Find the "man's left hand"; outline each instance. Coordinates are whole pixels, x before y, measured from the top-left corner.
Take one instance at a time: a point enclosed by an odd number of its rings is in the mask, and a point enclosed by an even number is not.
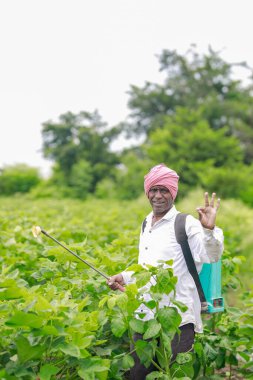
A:
[[[196,209],[199,215],[199,219],[203,227],[211,230],[214,229],[215,225],[216,215],[218,209],[220,205],[220,199],[218,198],[216,203],[215,205],[216,193],[212,193],[211,199],[209,203],[209,197],[208,192],[205,192],[204,196],[205,206],[203,207],[199,207]]]

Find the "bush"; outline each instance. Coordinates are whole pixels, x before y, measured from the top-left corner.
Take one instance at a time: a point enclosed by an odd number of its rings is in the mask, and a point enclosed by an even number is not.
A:
[[[253,166],[235,165],[232,167],[208,168],[208,170],[204,171],[200,176],[201,183],[202,187],[211,192],[216,191],[221,197],[226,198],[230,198],[241,199],[245,203],[253,207]]]
[[[91,191],[93,178],[93,170],[91,165],[88,161],[82,160],[81,160],[77,162],[77,163],[73,165],[70,176],[69,180],[69,184],[71,189],[71,196],[81,199],[85,199],[90,191]]]
[[[117,197],[117,188],[115,183],[112,179],[106,178],[105,178],[102,180],[97,184],[95,194],[97,198],[104,199],[116,199]]]
[[[115,176],[116,176],[117,192],[117,199],[123,199],[128,200],[137,198],[144,193],[144,186],[143,188],[144,180],[144,176],[149,170],[153,166],[150,161],[143,157],[137,156],[139,155],[133,152],[128,152],[122,159],[122,166],[117,169]]]
[[[39,174],[39,169],[31,167],[25,164],[16,164],[18,165],[7,166],[1,169],[0,178],[0,189],[1,195],[12,195],[16,193],[27,193],[41,181],[41,178]]]
[[[44,180],[40,182],[37,186],[33,187],[29,193],[29,198],[35,199],[48,198],[63,199],[71,196],[71,191],[69,187],[61,185],[57,185],[53,183],[51,179],[47,179],[49,180]]]

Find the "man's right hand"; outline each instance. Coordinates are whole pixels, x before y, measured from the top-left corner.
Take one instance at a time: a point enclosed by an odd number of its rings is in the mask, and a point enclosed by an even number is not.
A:
[[[119,290],[123,292],[125,291],[125,289],[123,285],[125,285],[124,280],[122,274],[116,274],[118,275],[111,276],[107,281],[108,286],[113,290]]]

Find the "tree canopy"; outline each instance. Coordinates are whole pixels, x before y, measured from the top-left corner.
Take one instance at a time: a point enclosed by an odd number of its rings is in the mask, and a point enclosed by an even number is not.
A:
[[[245,163],[251,163],[253,158],[253,108],[252,85],[243,85],[242,80],[234,79],[233,70],[236,66],[244,67],[252,76],[252,72],[245,63],[227,63],[221,58],[219,53],[214,51],[210,47],[208,54],[200,55],[193,46],[185,55],[178,54],[175,50],[164,50],[159,57],[160,69],[166,76],[163,84],[158,84],[147,82],[143,87],[131,86],[129,104],[131,122],[124,126],[130,136],[143,135],[148,139],[151,132],[163,126],[165,117],[176,114],[178,107],[182,107],[200,112],[203,119],[207,120],[212,130],[218,130],[227,127],[227,134],[235,136],[239,138],[243,146]]]
[[[69,189],[65,192],[81,198],[90,193],[96,193],[98,197],[111,196],[127,199],[136,197],[142,192],[143,176],[152,165],[162,162],[178,171],[180,178],[181,195],[185,193],[194,186],[204,186],[225,195],[232,194],[226,187],[226,183],[232,183],[232,176],[237,170],[246,175],[252,172],[253,148],[253,122],[252,71],[245,62],[229,63],[222,59],[220,53],[211,49],[205,54],[199,54],[193,45],[184,56],[173,50],[163,50],[158,58],[161,71],[164,75],[164,80],[161,84],[146,82],[143,87],[132,85],[129,91],[129,117],[110,129],[102,120],[98,112],[89,113],[85,111],[75,114],[69,112],[60,116],[58,122],[49,121],[43,124],[43,154],[55,163],[52,180],[54,184],[63,185]],[[135,146],[123,150],[117,154],[111,150],[111,144],[120,134],[138,140]],[[233,70],[237,67],[243,68],[251,74],[248,84],[236,78]],[[251,181],[243,179],[247,190],[246,202],[250,203],[251,192]],[[238,187],[237,196],[241,198],[242,192]],[[222,177],[226,176],[226,182],[218,179]],[[217,189],[212,189],[213,184]]]
[[[63,179],[66,185],[73,186],[78,182],[80,187],[81,177],[83,180],[83,185],[86,190],[93,191],[97,183],[106,176],[110,175],[114,167],[118,162],[118,158],[116,154],[110,151],[109,147],[112,140],[116,137],[118,132],[116,130],[106,128],[106,124],[102,121],[100,116],[97,111],[91,113],[84,111],[77,114],[69,112],[60,116],[58,122],[49,121],[44,123],[42,132],[43,140],[43,150],[45,157],[54,161],[63,175]],[[87,179],[89,176],[89,184],[87,187]],[[90,171],[90,175],[86,174]]]

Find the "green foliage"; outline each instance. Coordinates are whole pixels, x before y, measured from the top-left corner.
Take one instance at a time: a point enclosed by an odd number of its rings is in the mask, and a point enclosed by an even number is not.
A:
[[[102,199],[116,199],[117,197],[117,187],[116,183],[112,179],[106,178],[102,180],[97,184],[95,194],[97,198]]]
[[[176,51],[164,50],[159,57],[160,69],[166,76],[163,84],[156,84],[147,82],[143,88],[131,86],[129,105],[133,122],[125,127],[129,134],[149,136],[151,132],[160,127],[164,122],[164,117],[175,114],[178,107],[183,107],[189,110],[198,110],[213,130],[217,130],[227,126],[229,134],[239,138],[244,148],[244,159],[248,164],[252,159],[252,148],[253,136],[251,119],[252,115],[252,101],[251,85],[247,86],[243,85],[241,81],[233,79],[233,69],[235,65],[249,69],[245,63],[233,64],[225,62],[218,53],[210,48],[207,54],[201,55],[196,51],[195,47],[191,47],[185,55],[180,55]]]
[[[102,120],[96,110],[94,113],[82,112],[75,114],[69,112],[60,116],[58,123],[50,122],[44,123],[42,132],[43,140],[43,148],[44,156],[54,161],[57,165],[58,169],[63,177],[61,183],[64,186],[68,186],[72,188],[74,196],[79,197],[87,192],[87,190],[94,191],[97,183],[110,174],[114,166],[118,161],[117,156],[109,150],[109,146],[112,140],[119,133],[113,129],[108,130],[105,123],[101,121]],[[92,170],[88,169],[86,162]],[[59,181],[59,175],[55,179]],[[83,170],[88,172],[84,175]]]
[[[163,162],[177,171],[180,175],[180,186],[179,190],[182,195],[188,189],[194,187],[206,179],[206,174],[210,168],[223,167],[227,169],[243,161],[243,154],[239,140],[232,136],[227,135],[227,128],[222,128],[215,132],[205,120],[201,119],[201,114],[194,112],[189,112],[188,109],[177,109],[175,116],[164,118],[164,126],[151,133],[148,141],[144,146],[144,150],[153,162]]]
[[[78,198],[85,199],[92,187],[93,175],[93,171],[91,165],[88,161],[82,160],[79,161],[73,165],[71,172],[69,183],[71,188],[73,188],[72,194],[76,197]]]
[[[204,188],[209,189],[215,189],[219,193],[222,198],[231,198],[240,199],[247,204],[252,207],[253,205],[253,166],[248,166],[235,164],[229,168],[225,167],[214,168],[216,167],[207,168],[206,173],[200,173],[200,182]]]
[[[165,75],[163,84],[147,83],[142,87],[131,86],[129,103],[130,115],[127,120],[120,122],[116,127],[108,128],[96,110],[92,113],[83,111],[77,114],[69,112],[59,116],[58,122],[44,122],[42,131],[44,156],[54,162],[52,178],[31,195],[40,197],[44,186],[45,192],[48,196],[69,197],[84,199],[91,193],[102,199],[133,199],[139,197],[143,190],[143,177],[153,165],[163,162],[178,172],[181,178],[179,196],[185,196],[189,191],[197,186],[214,187],[222,196],[239,198],[252,206],[252,196],[251,165],[253,158],[252,99],[252,76],[248,85],[234,78],[233,70],[235,66],[250,70],[245,63],[232,64],[223,60],[219,53],[211,49],[205,54],[199,54],[193,45],[183,56],[175,51],[163,50],[159,57],[160,69]],[[137,138],[136,145],[117,154],[111,150],[111,142],[119,136]],[[233,176],[236,170],[240,170],[233,193]],[[239,189],[240,181],[243,189]]]
[[[29,166],[25,164],[18,164],[14,165],[7,166],[0,170],[0,191],[1,195],[11,195],[17,193],[27,193],[41,181],[38,169]]]
[[[250,290],[244,294],[243,305],[240,309],[228,307],[224,314],[208,317],[205,321],[205,334],[198,335],[194,354],[183,354],[178,356],[175,363],[170,367],[170,342],[180,323],[180,305],[159,309],[158,303],[163,293],[173,292],[176,280],[168,262],[166,270],[163,264],[156,268],[150,267],[146,269],[136,264],[138,240],[140,225],[149,208],[147,200],[143,197],[134,202],[90,200],[86,202],[70,200],[43,200],[32,201],[28,198],[2,199],[0,210],[1,237],[0,242],[1,260],[0,285],[0,377],[8,379],[40,380],[55,380],[59,378],[117,380],[127,378],[127,372],[133,365],[133,360],[128,350],[133,331],[144,334],[144,338],[136,343],[136,351],[144,364],[149,365],[157,355],[156,371],[150,375],[149,379],[199,379],[204,378],[215,379],[222,370],[239,373],[246,378],[252,376],[252,302],[253,296]],[[235,281],[241,259],[237,253],[250,255],[250,240],[245,247],[245,241],[252,227],[252,211],[241,204],[223,201],[219,224],[225,229],[227,247],[231,252],[225,251],[223,268],[224,284],[227,290],[239,286],[240,281]],[[135,271],[136,284],[127,285],[125,293],[109,291],[104,279],[43,235],[37,241],[31,234],[31,225],[39,225],[85,259],[108,275],[114,274],[128,267]],[[154,320],[148,321],[134,318],[133,313],[143,301],[144,292],[149,292],[151,299],[146,304],[154,313]],[[201,201],[202,194],[196,192],[179,205],[180,210],[188,212]],[[146,288],[151,276],[156,276],[157,282]],[[158,337],[162,344],[158,346]]]
[[[122,199],[134,199],[138,197],[144,190],[143,186],[144,176],[147,172],[151,166],[150,161],[146,159],[140,152],[130,152],[125,154],[122,158],[122,165],[115,173],[115,180],[117,187],[117,198]]]

